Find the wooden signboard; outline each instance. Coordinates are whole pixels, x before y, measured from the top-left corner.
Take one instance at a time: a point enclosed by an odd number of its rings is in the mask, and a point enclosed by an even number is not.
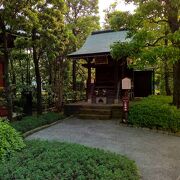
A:
[[[96,57],[95,60],[95,64],[97,65],[104,64],[108,64],[108,58],[104,56],[99,56],[101,57]]]
[[[123,90],[127,90],[131,89],[131,79],[126,77],[127,78],[122,79],[122,88]]]
[[[3,73],[4,69],[3,71],[3,64],[4,63],[0,62],[0,87],[4,87]]]

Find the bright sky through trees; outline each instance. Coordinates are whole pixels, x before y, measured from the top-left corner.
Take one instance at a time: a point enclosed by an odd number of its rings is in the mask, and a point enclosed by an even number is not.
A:
[[[103,10],[107,9],[110,5],[116,1],[116,0],[99,0],[99,8],[100,20],[100,24],[102,25],[104,21],[104,14]],[[136,7],[132,4],[124,4],[126,3],[122,0],[117,0],[118,4],[117,9],[117,10],[128,11],[132,12],[134,11]]]

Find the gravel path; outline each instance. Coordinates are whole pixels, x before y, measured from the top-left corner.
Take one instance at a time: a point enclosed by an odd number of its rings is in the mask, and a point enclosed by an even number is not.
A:
[[[83,120],[72,118],[67,120],[43,130],[42,130],[27,137],[27,139],[37,139],[54,140],[71,142],[99,148],[126,155],[131,159],[135,160],[139,168],[142,175],[142,180],[180,180],[180,137],[177,137],[164,134],[161,134],[138,128],[127,127],[119,125],[117,121]]]

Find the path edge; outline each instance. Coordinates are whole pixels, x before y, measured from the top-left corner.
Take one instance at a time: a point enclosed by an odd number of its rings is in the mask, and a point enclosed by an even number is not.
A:
[[[72,115],[70,116],[69,116],[63,119],[53,122],[54,123],[44,125],[31,130],[26,132],[21,135],[25,138],[34,133],[44,129],[50,127],[59,123],[61,123],[66,120],[70,119],[74,116]]]

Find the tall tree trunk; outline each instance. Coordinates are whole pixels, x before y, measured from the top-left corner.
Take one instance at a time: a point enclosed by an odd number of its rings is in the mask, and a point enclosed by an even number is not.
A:
[[[178,15],[179,15],[179,11],[178,6],[175,6],[177,5],[172,2],[174,1],[166,0],[166,3],[168,15],[168,23],[172,34],[179,30],[180,27]],[[173,104],[178,108],[180,108],[180,59],[176,59],[178,60],[174,63],[173,72]],[[175,48],[179,48],[180,51],[180,40],[173,40],[173,42],[172,43]]]
[[[168,65],[167,60],[168,62],[168,57],[165,56],[164,59],[163,64],[164,62],[164,77],[165,87],[166,95],[169,96],[171,95],[171,91],[169,83],[169,72]],[[168,40],[169,39],[165,38],[164,45],[167,46],[168,46]],[[166,37],[167,36],[169,32],[166,30],[165,33]]]
[[[5,25],[1,17],[0,18],[0,27],[2,31],[3,41],[4,61],[5,59],[4,65],[4,69],[5,85],[5,90],[7,103],[8,113],[8,118],[11,122],[12,118],[13,106],[12,102],[11,91],[9,79],[9,58],[8,49],[7,34]]]
[[[11,67],[12,79],[12,83],[14,88],[13,89],[13,93],[16,98],[16,87],[15,89],[16,85],[16,75],[14,69],[14,64],[12,59],[10,62]]]
[[[26,83],[28,86],[31,85],[30,71],[30,58],[27,58],[26,63],[27,63],[26,66]]]
[[[56,65],[58,69],[57,68],[56,79],[55,89],[56,95],[56,101],[55,103],[57,111],[60,112],[62,111],[63,103],[63,60],[60,56],[59,58]]]
[[[36,83],[37,85],[37,92],[36,96],[37,100],[37,114],[40,115],[42,114],[42,98],[41,83],[41,77],[39,67],[39,60],[37,56],[36,45],[35,46],[36,41],[35,43],[36,39],[36,29],[33,29],[32,32],[32,37],[33,47],[32,45],[33,49],[33,60],[35,68]]]
[[[20,72],[21,78],[21,84],[24,85],[24,71],[23,73],[22,68],[21,59],[17,60],[19,61],[19,66],[21,70],[21,74]]]
[[[173,104],[177,106],[177,108],[180,108],[180,60],[178,61],[174,64],[173,72],[174,70],[173,75],[174,85],[173,100]]]
[[[169,83],[169,72],[167,62],[167,60],[164,60],[164,77],[165,87],[166,95],[169,96],[171,95],[171,91]]]
[[[52,70],[53,72],[52,63],[51,61],[48,61],[49,69],[48,83],[49,87],[50,87],[51,91],[48,92],[48,104],[50,109],[51,106],[53,101],[51,100],[53,100],[52,97],[52,91],[53,93],[52,84],[52,72],[53,74]]]
[[[76,82],[76,78],[77,64],[76,60],[74,58],[72,66],[72,76],[73,86],[73,90],[76,91],[77,89]],[[73,28],[72,31],[74,36],[77,38],[77,35],[76,28]],[[75,52],[77,50],[77,46],[75,42],[73,49]],[[76,94],[75,96],[75,101],[76,99]]]

